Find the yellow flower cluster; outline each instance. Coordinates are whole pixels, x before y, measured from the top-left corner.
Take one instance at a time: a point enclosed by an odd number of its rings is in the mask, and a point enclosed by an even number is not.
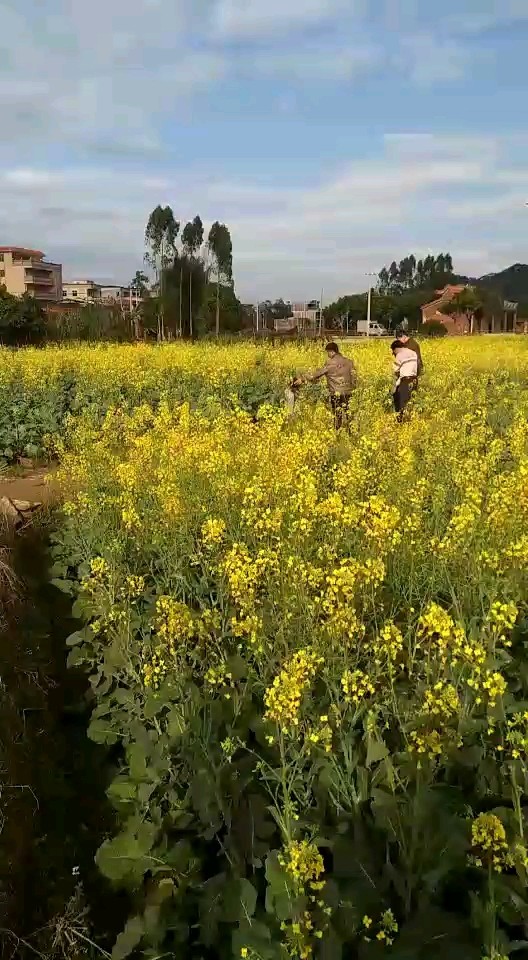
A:
[[[151,688],[157,691],[167,676],[171,668],[171,664],[166,658],[166,653],[162,650],[158,649],[150,652],[145,658],[141,668],[142,678],[145,688]]]
[[[442,755],[444,748],[444,740],[442,732],[436,729],[431,730],[411,731],[409,735],[409,751],[420,756],[422,755],[430,760],[434,760],[438,758]]]
[[[341,684],[344,694],[345,703],[357,705],[375,694],[375,687],[369,678],[363,671],[357,669],[353,671],[346,670],[341,679]]]
[[[290,732],[300,724],[299,714],[303,695],[314,679],[317,669],[325,661],[311,649],[300,649],[288,660],[265,693],[265,719],[280,726],[283,732]]]
[[[326,753],[332,753],[332,747],[333,731],[328,721],[328,715],[321,715],[319,722],[308,728],[305,734],[305,743],[310,747],[316,747],[323,748]]]
[[[125,596],[132,600],[141,597],[145,590],[146,584],[145,577],[143,576],[130,575],[126,577],[122,593]]]
[[[195,635],[196,630],[194,618],[188,607],[184,604],[175,600],[169,596],[160,596],[156,602],[156,611],[153,623],[158,639],[167,649],[171,654],[175,654],[179,647],[185,648],[186,642]]]
[[[429,715],[437,721],[441,721],[448,722],[454,717],[458,716],[460,708],[460,701],[456,690],[451,684],[447,684],[443,681],[438,681],[433,688],[425,691],[424,702],[422,708],[423,713]]]
[[[501,873],[505,867],[511,866],[512,860],[507,843],[505,827],[499,818],[493,813],[482,813],[473,820],[471,828],[471,838],[472,854],[471,861],[478,867],[489,866],[496,872]]]
[[[278,855],[278,860],[285,872],[294,895],[307,897],[309,903],[319,907],[324,915],[329,916],[332,910],[325,906],[320,897],[325,885],[323,859],[316,845],[305,839],[299,841],[291,840]],[[307,960],[313,955],[313,942],[323,937],[322,929],[316,929],[313,916],[309,910],[302,910],[291,922],[283,921],[280,926],[284,936],[284,944],[288,956],[302,960]]]
[[[210,518],[202,524],[201,533],[202,541],[206,546],[210,546],[218,544],[222,541],[226,531],[226,525],[224,520],[217,518]]]
[[[528,762],[528,711],[514,714],[511,718],[506,721],[506,725],[504,733],[504,743],[497,746],[497,750],[506,757],[513,760],[520,760],[524,763]]]
[[[421,616],[418,623],[418,638],[424,642],[431,641],[436,647],[442,661],[457,659],[461,654],[466,638],[464,629],[455,623],[450,615],[439,604],[432,602]]]
[[[506,636],[514,627],[519,613],[517,605],[512,602],[504,603],[497,601],[491,606],[487,620],[498,640],[507,646],[511,645],[511,641],[507,640]]]
[[[305,839],[299,841],[293,840],[289,843],[283,852],[279,854],[279,861],[292,881],[294,889],[299,892],[308,888],[319,892],[323,887],[325,882],[321,879],[324,873],[324,866],[323,859],[316,845]]]
[[[373,939],[386,946],[392,946],[394,942],[395,937],[399,931],[399,925],[396,920],[392,910],[388,909],[381,915],[380,919],[376,922],[369,915],[365,915],[362,920],[363,934],[363,938],[367,943],[372,941]]]
[[[404,646],[403,636],[400,630],[391,620],[383,625],[373,643],[372,648],[374,663],[378,666],[386,662],[394,663],[402,653]]]
[[[257,587],[261,579],[266,575],[277,569],[277,555],[271,550],[261,548],[253,558],[246,544],[235,542],[223,559],[221,568],[226,577],[232,599],[242,613],[252,613],[257,597]]]

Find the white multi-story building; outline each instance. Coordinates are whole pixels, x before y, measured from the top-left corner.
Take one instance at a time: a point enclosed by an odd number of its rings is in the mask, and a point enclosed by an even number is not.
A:
[[[294,324],[301,330],[315,330],[321,319],[321,305],[319,299],[305,302],[294,302],[292,305],[292,312]]]
[[[96,303],[101,301],[101,286],[92,280],[86,279],[67,281],[62,284],[62,295],[64,300],[81,303]]]

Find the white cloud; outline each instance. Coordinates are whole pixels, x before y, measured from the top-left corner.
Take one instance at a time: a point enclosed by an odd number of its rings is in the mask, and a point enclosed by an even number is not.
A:
[[[439,83],[456,81],[462,78],[467,69],[470,57],[466,48],[455,39],[443,39],[432,33],[423,32],[415,35],[403,38],[401,42],[401,51],[398,59],[402,68],[408,75],[413,83],[423,87],[428,87]]]
[[[479,258],[491,269],[494,254],[527,228],[526,210],[519,216],[516,203],[525,186],[524,171],[514,163],[528,144],[494,137],[403,133],[373,140],[371,131],[379,128],[372,88],[365,91],[369,122],[354,126],[364,101],[338,101],[352,79],[386,75],[385,99],[391,102],[391,78],[408,80],[421,88],[458,81],[474,62],[478,31],[528,15],[528,0],[504,0],[498,12],[495,0],[445,0],[441,18],[420,0],[387,0],[384,19],[380,0],[131,0],[26,0],[0,0],[0,240],[40,247],[65,263],[65,273],[125,281],[142,262],[144,223],[155,204],[171,203],[182,221],[200,212],[204,219],[224,219],[233,229],[238,284],[244,297],[280,293],[294,297],[316,296],[322,284],[333,294],[362,284],[364,270],[377,268],[388,258],[434,245]],[[326,117],[316,114],[320,97],[336,92],[335,110],[350,127],[350,149],[356,156],[369,136],[368,155],[347,161],[338,143],[333,166],[327,138],[321,152],[317,141]],[[263,105],[274,108],[277,124],[262,127],[263,151],[259,158],[255,124]],[[252,153],[244,142],[247,116],[255,139],[254,162],[244,167],[242,157]],[[285,181],[283,158],[300,160],[295,185]],[[408,103],[393,99],[394,118],[408,115]],[[463,27],[459,6],[476,8]],[[210,94],[205,113],[198,113],[202,95]],[[226,113],[236,120],[226,128],[221,125]],[[470,242],[478,222],[478,247]],[[214,133],[206,126],[214,109]],[[319,131],[312,137],[312,116]]]
[[[5,183],[29,189],[35,188],[39,189],[52,186],[56,182],[60,182],[60,178],[51,171],[26,168],[16,168],[11,170],[6,171],[3,178]]]
[[[304,27],[332,20],[338,14],[354,5],[353,0],[217,0],[213,15],[213,32],[219,37],[242,38],[255,37],[259,40],[265,34],[271,34],[280,39],[284,31],[296,27]]]
[[[312,42],[299,46],[293,46],[286,50],[264,53],[252,61],[261,72],[291,78],[305,83],[309,81],[345,81],[370,72],[378,68],[383,61],[384,56],[382,47],[370,42],[359,45],[353,43],[328,45],[327,43],[316,44]]]
[[[458,1],[454,5],[454,11],[447,19],[447,23],[450,29],[455,32],[464,32],[468,34],[476,34],[502,26],[522,21],[528,19],[528,5],[525,0],[486,0],[479,0],[469,5],[469,9],[461,10]]]
[[[42,10],[19,5],[15,0],[0,0],[0,100],[4,143],[16,140],[22,144],[56,142],[66,145],[102,146],[127,153],[148,153],[161,147],[158,129],[160,118],[178,116],[191,95],[206,89],[223,75],[226,61],[222,53],[204,48],[194,49],[190,39],[194,16],[190,0],[160,0],[155,7],[146,0],[91,0],[90,4],[82,0],[49,0]]]
[[[363,286],[365,270],[379,269],[384,262],[414,249],[419,253],[432,246],[451,250],[461,271],[481,272],[502,264],[502,249],[527,227],[527,214],[523,203],[521,171],[510,167],[508,141],[488,139],[392,136],[381,142],[371,158],[339,166],[311,183],[290,187],[273,185],[256,177],[237,178],[182,168],[150,176],[106,168],[91,172],[89,168],[46,171],[40,168],[13,167],[0,172],[0,234],[9,242],[35,245],[64,260],[66,277],[76,274],[124,282],[142,262],[144,226],[149,213],[158,202],[171,203],[182,222],[199,212],[207,224],[218,217],[230,225],[233,235],[237,284],[243,298],[280,294],[294,298],[317,296],[322,285],[328,297]]]

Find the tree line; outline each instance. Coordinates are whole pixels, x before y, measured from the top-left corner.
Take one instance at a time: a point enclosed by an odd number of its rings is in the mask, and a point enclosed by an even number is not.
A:
[[[464,283],[468,285],[441,308],[440,312],[447,315],[456,314],[466,317],[468,328],[472,333],[476,321],[493,316],[498,317],[503,314],[502,298],[497,290],[487,289],[454,273],[453,259],[450,253],[440,253],[420,259],[413,253],[398,262],[394,261],[380,270],[371,304],[371,318],[391,331],[406,322],[410,330],[419,330],[422,320],[422,307],[436,298],[438,291],[450,283]],[[366,317],[368,292],[341,297],[324,309],[325,324],[330,327],[355,329],[357,321]]]
[[[234,292],[232,239],[229,229],[225,224],[215,221],[210,228],[206,238],[202,219],[198,214],[182,228],[170,206],[157,206],[150,214],[145,231],[146,263],[154,271],[155,281],[151,296],[146,299],[143,306],[143,319],[147,329],[154,330],[158,340],[187,336],[193,338],[199,333],[215,332],[218,337],[220,332],[240,329],[245,320],[244,311]]]
[[[381,293],[402,293],[406,291],[443,286],[453,278],[453,260],[450,253],[440,253],[436,255],[429,255],[422,259],[417,259],[413,253],[398,262],[393,261],[389,267],[383,266],[378,275],[378,288]]]

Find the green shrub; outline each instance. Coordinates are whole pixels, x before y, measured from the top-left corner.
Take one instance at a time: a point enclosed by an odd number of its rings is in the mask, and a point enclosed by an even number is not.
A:
[[[446,326],[440,321],[434,319],[423,324],[420,329],[421,336],[432,338],[444,338],[448,333]]]

